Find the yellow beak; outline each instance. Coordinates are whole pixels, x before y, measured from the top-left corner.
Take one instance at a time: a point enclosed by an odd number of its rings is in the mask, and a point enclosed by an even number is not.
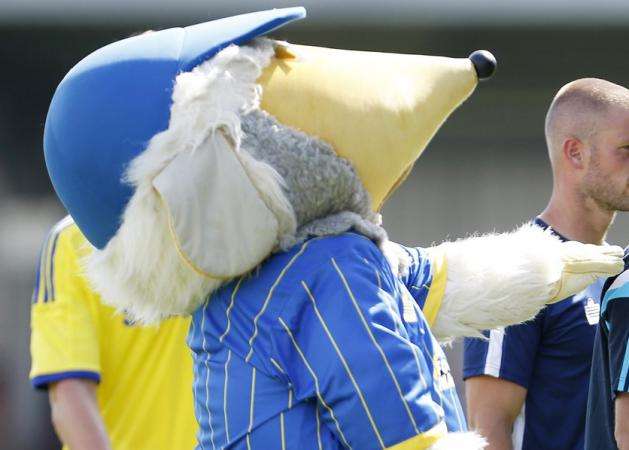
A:
[[[404,179],[429,142],[446,118],[471,94],[478,82],[476,71],[470,59],[339,50],[290,44],[287,48],[278,45],[275,56],[258,81],[263,89],[262,108],[282,123],[324,140],[334,148],[338,155],[350,160],[371,197],[374,210],[379,211],[387,198]]]

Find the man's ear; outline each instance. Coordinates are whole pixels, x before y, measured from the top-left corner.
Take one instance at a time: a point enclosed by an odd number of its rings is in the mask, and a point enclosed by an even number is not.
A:
[[[583,169],[585,166],[585,146],[583,142],[579,139],[575,137],[569,137],[563,142],[562,152],[565,159],[573,168],[578,169]]]

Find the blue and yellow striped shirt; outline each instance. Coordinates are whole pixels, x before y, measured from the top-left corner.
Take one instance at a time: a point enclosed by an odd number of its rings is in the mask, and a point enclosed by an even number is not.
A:
[[[234,281],[217,291],[194,315],[188,340],[194,355],[194,377],[195,410],[199,424],[198,449],[318,449],[427,448],[447,431],[465,430],[466,426],[444,354],[431,333],[423,308],[435,319],[443,289],[443,271],[438,272],[425,250],[405,248],[412,260],[410,270],[402,277],[395,276],[382,253],[373,242],[354,232],[337,236],[311,239],[286,252],[273,255],[250,274]]]

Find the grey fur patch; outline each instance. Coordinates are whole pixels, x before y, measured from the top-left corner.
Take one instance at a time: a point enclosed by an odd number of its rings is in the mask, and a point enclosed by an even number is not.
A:
[[[360,233],[380,243],[387,239],[385,230],[379,225],[379,216],[372,211],[370,197],[349,161],[337,156],[330,145],[321,140],[281,124],[274,118],[264,111],[255,110],[242,117],[241,127],[244,135],[241,149],[248,152],[255,158],[272,166],[284,180],[284,191],[294,210],[297,220],[297,236],[285,236],[279,246],[285,249],[306,238],[310,235],[319,236],[338,234],[353,228]]]

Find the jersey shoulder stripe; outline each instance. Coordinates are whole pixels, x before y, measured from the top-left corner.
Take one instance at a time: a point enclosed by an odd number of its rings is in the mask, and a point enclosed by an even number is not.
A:
[[[603,300],[601,308],[601,317],[605,317],[606,312],[610,302],[622,298],[629,298],[629,270],[625,270],[625,271],[616,277],[603,295]]]
[[[628,375],[629,371],[629,341],[625,343],[625,351],[623,359],[623,362],[619,378],[618,386],[616,388],[617,391],[622,392],[626,392],[629,390],[628,383],[629,379]]]
[[[52,227],[42,246],[39,261],[39,266],[37,271],[34,290],[32,299],[33,303],[54,301],[55,296],[54,271],[54,264],[58,241],[60,236],[64,230],[68,229],[74,222],[70,216],[67,216]]]

